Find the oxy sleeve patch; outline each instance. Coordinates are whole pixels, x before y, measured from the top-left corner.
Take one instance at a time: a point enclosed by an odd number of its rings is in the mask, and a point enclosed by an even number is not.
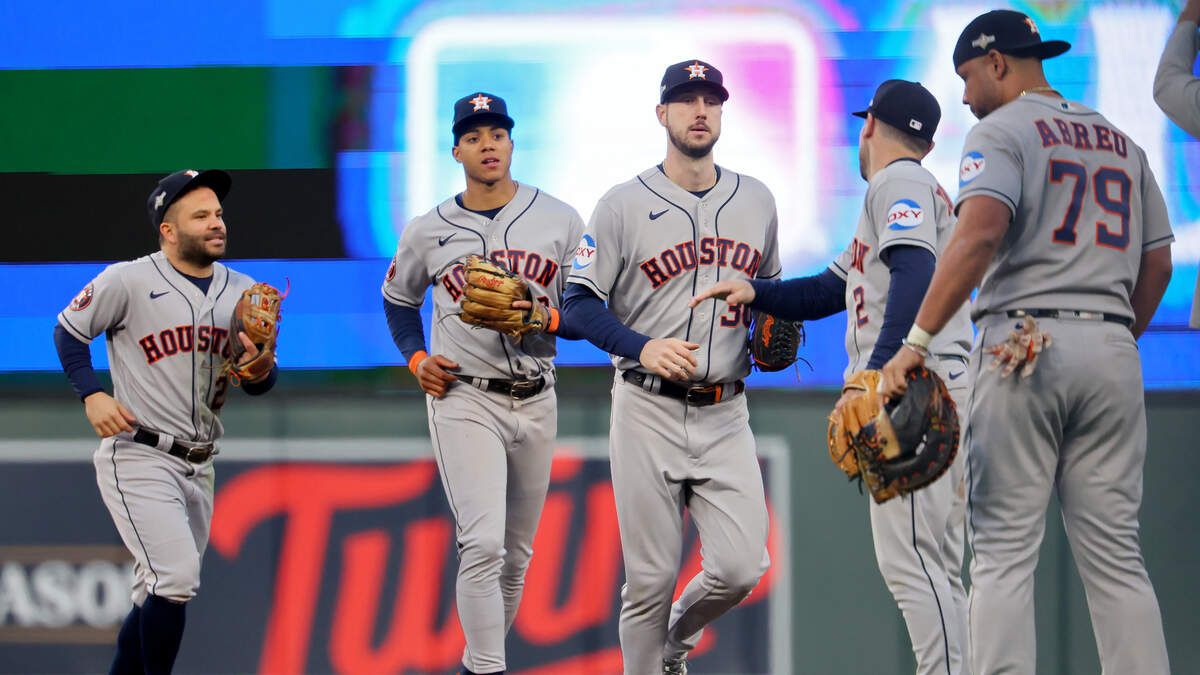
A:
[[[594,239],[586,233],[581,239],[577,247],[573,267],[576,270],[582,270],[590,266],[594,260],[597,249]]]
[[[902,199],[893,203],[889,208],[887,218],[887,227],[891,230],[907,230],[915,228],[922,224],[924,220],[924,210],[916,201],[908,199]]]

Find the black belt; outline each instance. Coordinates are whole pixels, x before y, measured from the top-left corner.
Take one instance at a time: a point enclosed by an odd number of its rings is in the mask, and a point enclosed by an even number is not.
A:
[[[178,442],[173,442],[167,453],[194,464],[205,463],[214,453],[214,445],[210,443],[191,447],[186,446]],[[158,433],[138,428],[133,436],[133,440],[137,443],[151,447],[158,448],[160,437]]]
[[[1133,326],[1133,320],[1124,316],[1101,312],[1078,310],[1033,309],[1029,310],[1009,310],[1004,313],[1010,318],[1023,318],[1027,316],[1035,318],[1051,318],[1073,320],[1102,321],[1116,323],[1129,328]]]
[[[690,386],[685,386],[657,376],[634,370],[627,370],[622,372],[622,378],[627,382],[646,390],[645,384],[648,378],[659,378],[658,394],[681,400],[691,405],[700,406],[708,406],[722,401],[722,394],[727,394],[731,387],[734,394],[727,396],[731,398],[744,392],[745,385],[743,380],[706,385],[694,384]]]
[[[467,376],[455,375],[459,380],[472,386],[508,396],[516,400],[521,400],[529,398],[541,392],[547,384],[546,378],[542,377],[532,380],[509,380],[476,378]],[[486,381],[486,387],[480,387],[478,383]]]

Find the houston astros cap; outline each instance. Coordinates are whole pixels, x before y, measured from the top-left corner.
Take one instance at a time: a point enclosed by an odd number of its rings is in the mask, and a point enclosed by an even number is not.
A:
[[[941,116],[940,106],[934,96],[919,83],[898,79],[884,81],[877,89],[871,101],[866,109],[851,114],[865,119],[868,113],[893,127],[931,143]]]
[[[152,226],[157,227],[161,224],[166,211],[171,204],[187,193],[199,187],[205,186],[211,188],[216,194],[219,200],[223,201],[231,187],[232,180],[229,174],[222,170],[214,169],[199,171],[189,169],[177,171],[161,179],[147,200],[147,209]]]
[[[692,59],[668,66],[664,73],[660,87],[660,103],[667,103],[682,87],[698,85],[706,86],[714,90],[723,102],[729,98],[729,94],[723,85],[723,77],[721,72],[710,64],[696,59]]]
[[[472,125],[489,119],[494,122],[500,122],[499,126],[510,131],[514,125],[514,120],[507,115],[506,104],[502,98],[485,92],[477,92],[459,99],[454,106],[454,118],[452,129],[456,144],[462,133]]]
[[[953,55],[954,65],[956,69],[969,60],[986,54],[993,49],[1002,53],[1024,58],[1032,57],[1046,59],[1060,55],[1070,48],[1070,43],[1059,40],[1043,41],[1036,25],[1030,17],[1023,13],[1011,10],[993,10],[978,16],[968,24],[959,37]]]

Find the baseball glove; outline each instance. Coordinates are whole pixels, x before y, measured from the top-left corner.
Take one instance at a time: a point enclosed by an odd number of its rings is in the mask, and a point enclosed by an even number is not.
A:
[[[782,320],[762,312],[754,311],[750,348],[753,364],[762,371],[773,372],[785,369],[795,363],[799,347],[804,343],[803,323],[799,321]]]
[[[908,373],[908,390],[898,402],[882,405],[878,390],[880,371],[871,370],[855,372],[842,391],[861,390],[862,395],[849,400],[831,414],[828,439],[832,459],[851,478],[860,478],[877,503],[883,503],[896,496],[906,494],[932,483],[948,469],[957,454],[959,438],[959,424],[955,406],[942,380],[922,366]]]
[[[262,282],[254,284],[243,292],[233,311],[229,336],[230,356],[225,369],[234,376],[234,383],[239,384],[243,381],[255,381],[266,375],[275,364],[275,353],[281,302],[286,295],[270,285]],[[238,336],[238,332],[245,332],[248,338],[259,350],[257,355],[244,363],[238,363],[247,351]]]
[[[531,291],[525,281],[502,266],[478,255],[471,255],[466,258],[463,269],[466,282],[460,304],[461,309],[460,318],[465,323],[490,328],[518,340],[527,333],[544,331],[549,323],[549,312],[543,304],[533,299]],[[515,301],[527,301],[531,303],[531,309],[514,309],[511,304]]]
[[[1009,377],[1020,365],[1022,378],[1030,376],[1035,368],[1041,352],[1051,346],[1052,340],[1050,333],[1039,331],[1035,318],[1025,315],[1019,329],[1010,331],[1005,342],[985,347],[994,357],[988,367],[988,371],[994,371],[1003,365],[1005,369],[1000,373],[1001,378]]]

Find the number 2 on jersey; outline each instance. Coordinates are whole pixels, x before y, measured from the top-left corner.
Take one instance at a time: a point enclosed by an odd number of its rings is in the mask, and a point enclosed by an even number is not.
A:
[[[862,285],[853,289],[853,295],[855,299],[855,306],[857,326],[861,327],[869,322],[869,317],[864,314],[863,311],[865,304],[865,294]]]
[[[1099,207],[1109,214],[1120,216],[1121,224],[1119,233],[1114,234],[1104,222],[1096,221],[1096,244],[1119,250],[1125,250],[1129,243],[1130,198],[1132,181],[1124,170],[1110,167],[1100,167],[1092,176],[1093,197]],[[1060,227],[1053,232],[1052,238],[1056,243],[1074,245],[1076,241],[1076,227],[1082,211],[1084,198],[1088,187],[1087,169],[1081,164],[1065,160],[1051,160],[1049,164],[1050,182],[1062,184],[1066,178],[1074,178],[1071,201]],[[1113,182],[1119,187],[1119,198],[1113,199],[1109,194],[1109,187]]]

